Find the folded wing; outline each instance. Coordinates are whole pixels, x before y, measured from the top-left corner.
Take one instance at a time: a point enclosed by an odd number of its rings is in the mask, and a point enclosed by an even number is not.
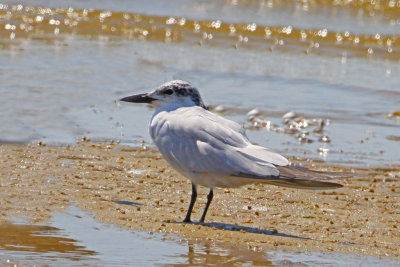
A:
[[[332,179],[341,178],[340,174],[334,175],[330,173],[313,171],[289,166],[288,160],[282,156],[266,148],[254,145],[250,143],[237,123],[225,119],[201,108],[182,108],[164,115],[160,118],[154,117],[154,126],[157,132],[154,136],[154,140],[164,157],[173,167],[187,175],[202,173],[214,174],[218,176],[229,176],[246,179],[250,182],[259,182],[288,187],[312,189],[329,189],[341,187],[340,184],[318,181]]]

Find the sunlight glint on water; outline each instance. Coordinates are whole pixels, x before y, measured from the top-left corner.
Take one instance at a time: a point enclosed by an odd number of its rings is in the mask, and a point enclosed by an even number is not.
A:
[[[282,115],[292,110],[306,118],[330,120],[323,133],[332,141],[328,144],[319,142],[320,136],[312,136],[313,143],[297,142],[300,137],[262,129],[258,131],[249,130],[249,136],[253,141],[289,155],[319,158],[332,163],[369,164],[375,165],[395,163],[400,160],[396,149],[399,124],[395,116],[399,103],[400,49],[398,25],[395,15],[399,4],[358,3],[335,1],[270,1],[264,6],[260,0],[248,5],[241,1],[228,3],[221,1],[188,5],[181,1],[172,1],[163,7],[139,1],[136,5],[122,0],[111,6],[106,2],[72,1],[68,4],[56,1],[46,6],[47,1],[5,2],[0,7],[0,60],[9,63],[0,65],[2,90],[1,109],[4,115],[1,119],[1,141],[6,142],[43,141],[53,143],[73,142],[82,136],[120,140],[127,143],[135,139],[149,139],[146,127],[151,113],[139,107],[117,105],[114,101],[122,96],[135,92],[146,91],[170,79],[187,79],[199,88],[207,105],[239,108],[224,114],[243,124],[248,123],[246,112],[258,106],[266,115],[262,118],[284,127]],[[347,28],[342,27],[341,21],[346,21]],[[322,19],[317,13],[326,14]]]

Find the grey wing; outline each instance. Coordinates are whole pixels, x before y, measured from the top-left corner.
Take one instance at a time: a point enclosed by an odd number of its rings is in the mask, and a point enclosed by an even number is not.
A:
[[[353,176],[352,174],[339,172],[331,172],[319,171],[311,170],[306,168],[295,166],[276,166],[280,174],[278,179],[265,179],[265,177],[260,176],[256,176],[249,174],[244,173],[240,174],[240,177],[245,177],[263,182],[264,183],[280,186],[292,188],[304,189],[317,190],[323,190],[341,188],[342,186],[341,184],[325,181],[327,180],[345,178],[349,178]]]
[[[238,132],[234,122],[228,123],[222,118],[207,111],[193,110],[196,112],[181,114],[169,117],[162,129],[156,137],[155,141],[161,152],[169,163],[175,168],[186,174],[195,173],[212,173],[220,175],[227,175],[246,179],[250,182],[256,182],[267,183],[280,186],[307,189],[329,189],[338,188],[342,186],[336,183],[316,181],[337,178],[324,175],[327,173],[299,169],[289,166],[286,158],[261,146],[252,145],[242,133]]]
[[[188,175],[195,173],[206,173],[227,176],[243,173],[252,173],[253,175],[262,174],[268,176],[278,176],[279,172],[273,164],[253,161],[252,159],[236,151],[236,148],[228,145],[224,146],[221,144],[217,145],[215,140],[211,143],[205,142],[193,137],[185,135],[181,135],[175,132],[171,132],[166,136],[156,141],[158,147],[165,158],[174,168]]]
[[[293,178],[313,180],[324,180],[339,179],[350,178],[354,176],[354,174],[352,174],[344,172],[337,172],[321,171],[311,170],[303,167],[295,166],[279,166],[277,167],[280,173],[280,177],[285,178]]]
[[[265,148],[252,145],[242,133],[237,129],[242,128],[237,124],[204,110],[194,109],[190,109],[177,113],[165,114],[166,122],[162,123],[162,127],[157,130],[154,140],[163,155],[172,166],[186,173],[194,172],[201,173],[205,172],[223,175],[233,175],[241,173],[250,173],[253,175],[259,175],[276,177],[280,174],[274,164],[283,165],[287,165],[288,161],[284,157]]]

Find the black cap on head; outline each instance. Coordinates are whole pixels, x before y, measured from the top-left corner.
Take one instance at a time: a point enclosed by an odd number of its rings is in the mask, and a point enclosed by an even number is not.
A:
[[[190,84],[190,83],[180,80],[174,80],[163,84],[159,87],[158,87],[156,91],[160,94],[166,94],[170,95],[172,90],[172,94],[174,94],[177,96],[189,96],[196,105],[201,107],[206,108],[203,102],[197,89]]]

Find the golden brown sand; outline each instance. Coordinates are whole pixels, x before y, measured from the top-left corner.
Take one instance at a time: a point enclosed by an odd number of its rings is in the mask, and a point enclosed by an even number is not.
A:
[[[355,169],[333,166],[325,166],[315,161],[302,161],[298,159],[290,159],[295,163],[318,169],[337,171],[358,172],[362,178],[340,180],[344,187],[336,190],[324,191],[297,190],[265,185],[251,185],[236,189],[217,189],[204,225],[176,223],[182,221],[186,212],[191,192],[191,182],[170,168],[157,151],[137,149],[121,145],[83,142],[70,147],[49,147],[42,145],[0,145],[0,221],[4,222],[13,217],[24,216],[34,222],[43,222],[49,219],[54,212],[62,210],[72,204],[90,212],[100,221],[115,224],[125,228],[177,234],[186,238],[245,245],[252,248],[331,251],[400,258],[400,167],[362,168]],[[204,207],[208,189],[200,188],[192,219],[199,220]]]

